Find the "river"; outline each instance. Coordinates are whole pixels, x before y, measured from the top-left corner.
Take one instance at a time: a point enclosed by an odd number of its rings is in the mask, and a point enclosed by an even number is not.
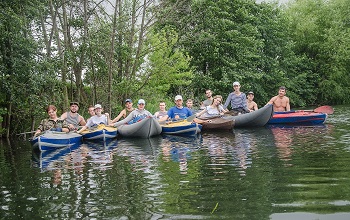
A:
[[[0,141],[0,219],[233,219],[247,219],[252,220],[273,219],[328,219],[337,220],[350,219],[350,106],[334,106],[335,113],[329,116],[324,125],[311,127],[266,127],[251,129],[235,129],[230,132],[206,132],[196,137],[159,136],[149,139],[117,139],[105,144],[93,143],[85,143],[74,148],[46,153],[32,151],[30,143],[22,140]]]

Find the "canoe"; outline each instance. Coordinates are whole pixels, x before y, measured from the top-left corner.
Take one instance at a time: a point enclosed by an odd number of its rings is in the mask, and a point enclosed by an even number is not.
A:
[[[202,124],[201,122],[202,128],[202,130],[229,130],[233,129],[235,122],[236,121],[231,119],[221,117],[217,117],[213,118],[208,118],[202,119],[204,118],[198,118],[205,121]]]
[[[237,116],[224,116],[223,118],[234,120],[234,128],[245,127],[261,127],[267,124],[273,114],[273,105],[269,104],[255,111],[249,113],[236,115]]]
[[[327,114],[323,113],[319,113],[307,111],[290,111],[286,112],[275,112],[273,116],[268,122],[268,124],[281,124],[300,125],[314,125],[323,124],[327,118]]]
[[[96,127],[97,128],[92,129],[88,129],[81,132],[82,135],[84,140],[99,141],[105,141],[117,137],[117,133],[118,129],[114,127],[103,125],[105,124],[101,124]]]
[[[142,120],[132,124],[126,124],[118,126],[118,134],[119,134],[125,137],[133,137],[148,138],[157,135],[159,135],[162,131],[161,125],[159,123],[155,118],[151,117],[146,117],[148,118],[142,119]]]
[[[38,149],[41,151],[49,150],[53,150],[58,148],[69,147],[76,144],[80,144],[81,143],[82,135],[78,134],[74,132],[68,132],[70,133],[63,132],[49,131],[45,131],[44,133],[32,139],[31,142],[33,149]]]
[[[167,124],[161,125],[162,127],[162,134],[175,135],[186,136],[190,136],[195,135],[201,131],[203,127],[196,123],[185,121],[187,120],[182,120],[184,121],[174,122]]]

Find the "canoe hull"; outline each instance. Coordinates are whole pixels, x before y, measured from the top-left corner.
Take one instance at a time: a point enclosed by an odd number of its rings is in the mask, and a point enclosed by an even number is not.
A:
[[[327,114],[323,113],[307,112],[301,111],[293,112],[295,111],[291,111],[289,112],[275,112],[275,113],[271,119],[269,120],[268,124],[279,124],[300,125],[316,125],[323,124],[327,118]]]
[[[201,123],[203,127],[202,126],[202,130],[229,130],[233,129],[235,122],[234,120],[217,117],[219,118],[205,119],[205,122]]]
[[[103,125],[104,126],[99,126],[97,129],[93,130],[87,130],[82,132],[83,138],[84,140],[97,141],[104,141],[112,139],[116,137],[117,137],[118,129],[113,127],[106,127]]]
[[[38,149],[41,151],[49,150],[53,150],[59,148],[68,147],[72,146],[76,144],[80,144],[81,143],[82,135],[76,133],[70,132],[71,133],[60,132],[56,132],[48,131],[43,134],[33,139],[31,142],[33,149]]]
[[[158,135],[162,132],[162,129],[159,123],[156,119],[152,117],[149,117],[133,124],[129,124],[121,125],[118,128],[118,133],[123,136],[126,137],[133,137],[148,138],[153,136]]]
[[[175,122],[170,124],[164,125],[162,125],[162,133],[164,134],[173,135],[186,136],[190,136],[198,134],[201,130],[203,128],[196,123],[189,122],[185,121],[181,122]]]
[[[255,111],[249,113],[237,115],[238,116],[226,116],[223,118],[234,120],[234,128],[245,127],[262,127],[268,123],[273,114],[273,105],[269,104]]]

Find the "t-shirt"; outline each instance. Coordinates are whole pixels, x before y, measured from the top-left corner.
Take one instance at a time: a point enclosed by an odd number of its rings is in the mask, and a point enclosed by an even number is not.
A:
[[[163,112],[159,111],[154,114],[156,115],[156,113],[158,113],[157,118],[158,119],[159,119],[167,115],[167,111]]]
[[[203,118],[216,116],[220,115],[220,113],[224,110],[222,106],[220,105],[217,107],[213,107],[210,105],[211,106],[206,106],[206,112],[202,115],[200,116]]]
[[[248,107],[247,109],[247,104],[246,97],[245,93],[240,93],[240,95],[236,95],[234,92],[230,93],[226,100],[225,104],[224,105],[224,109],[226,109],[231,102],[231,107],[234,111],[234,109],[242,108],[248,111],[249,113]]]
[[[148,111],[144,109],[142,110],[136,109],[130,113],[126,118],[114,124],[115,127],[117,127],[123,124],[129,123],[134,123],[139,120],[143,120],[141,119],[148,117],[152,117],[152,114]]]
[[[98,124],[103,124],[107,125],[108,123],[108,121],[106,115],[102,114],[101,116],[95,115],[91,117],[88,121],[86,125],[89,129],[90,128],[100,125]]]
[[[180,117],[178,118],[184,119],[192,115],[192,111],[189,108],[185,107],[179,108],[176,106],[172,107],[168,110],[168,117],[171,119],[175,119],[175,116],[177,115]]]

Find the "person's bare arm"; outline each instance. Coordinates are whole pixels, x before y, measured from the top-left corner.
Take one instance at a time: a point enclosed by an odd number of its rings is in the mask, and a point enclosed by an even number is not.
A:
[[[85,120],[81,115],[79,119],[79,123],[81,126],[85,126],[86,125],[86,121]]]
[[[126,111],[127,110],[123,109],[116,118],[113,119],[111,123],[115,123],[115,122],[119,121],[122,116],[126,115]]]
[[[290,111],[290,105],[289,98],[287,98],[286,109],[286,111]]]

